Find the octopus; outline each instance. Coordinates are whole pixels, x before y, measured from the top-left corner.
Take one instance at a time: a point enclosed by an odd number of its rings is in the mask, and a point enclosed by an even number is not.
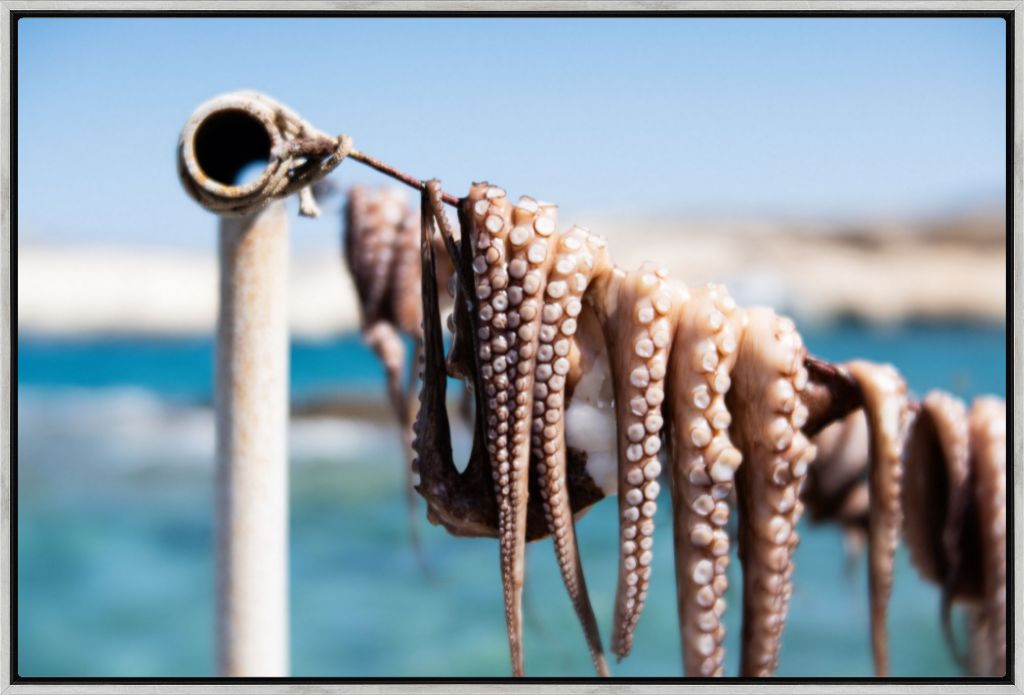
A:
[[[414,485],[416,473],[411,456],[412,424],[416,412],[415,387],[416,372],[407,355],[406,341],[411,339],[416,354],[411,361],[417,364],[423,339],[420,291],[420,223],[418,215],[411,211],[404,191],[392,188],[369,189],[357,186],[349,191],[347,204],[344,210],[343,260],[355,284],[363,340],[373,351],[385,369],[388,399],[396,420],[405,434],[410,465],[405,467],[407,480],[406,488],[412,538],[415,545],[418,539],[415,522],[416,502]],[[438,272],[451,276],[447,265],[442,264]],[[402,380],[407,371],[410,378]]]
[[[665,486],[670,499],[682,666],[687,676],[723,676],[731,518],[735,515],[736,553],[743,570],[740,676],[765,678],[776,671],[791,593],[799,523],[806,506],[813,520],[837,523],[867,547],[871,642],[877,674],[888,674],[886,619],[896,545],[904,537],[919,573],[942,586],[946,600],[970,604],[972,661],[983,674],[1005,672],[1005,407],[997,398],[980,399],[968,413],[954,397],[935,392],[916,404],[895,367],[859,361],[837,366],[809,356],[793,321],[767,307],[740,308],[721,284],[690,288],[653,263],[629,271],[614,264],[604,239],[577,225],[559,231],[556,205],[525,196],[513,203],[502,187],[477,182],[459,202],[457,229],[443,211],[441,187],[435,179],[423,185],[416,255],[406,232],[359,233],[373,213],[358,192],[350,205],[349,240],[368,341],[383,346],[400,324],[422,347],[418,411],[412,424],[412,484],[427,503],[427,518],[457,536],[497,537],[507,638],[513,675],[523,676],[522,603],[525,543],[551,537],[558,567],[598,675],[610,673],[580,558],[574,523],[605,496],[617,496],[619,553],[610,650],[619,660],[629,655],[650,586],[656,511]],[[473,444],[465,467],[454,464],[446,376],[462,381],[470,401]],[[414,273],[393,274],[387,244],[419,258],[419,291],[396,289]],[[444,275],[453,304],[448,322],[452,345],[446,354],[439,287]],[[422,332],[401,320],[419,310]]]
[[[968,656],[958,655],[973,676],[1003,676],[1006,672],[1006,411],[1004,399],[988,396],[977,397],[969,409],[957,396],[934,389],[918,404],[912,404],[913,412],[901,457],[903,483],[896,508],[902,516],[901,536],[906,544],[912,564],[921,576],[942,588],[942,620],[948,642],[956,648],[950,624],[950,608],[955,604],[964,605],[969,621]],[[815,438],[818,454],[804,498],[813,520],[839,523],[850,535],[865,536],[875,497],[866,480],[870,452],[885,445],[871,439],[871,429],[864,411],[858,410],[822,430]],[[881,674],[888,670],[883,630],[872,605],[872,627],[875,660]]]

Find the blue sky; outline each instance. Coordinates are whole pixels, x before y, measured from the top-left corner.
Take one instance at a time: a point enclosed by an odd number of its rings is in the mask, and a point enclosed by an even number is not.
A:
[[[667,18],[482,19],[184,19],[22,18],[18,38],[19,240],[214,248],[214,219],[185,197],[175,176],[174,153],[179,131],[193,108],[215,94],[241,88],[260,89],[288,104],[325,131],[349,133],[358,147],[423,178],[437,176],[452,193],[462,194],[472,180],[485,179],[560,204],[565,222],[604,212],[767,215],[776,217],[850,219],[939,214],[1002,201],[1004,194],[1005,102],[1005,33],[1001,19],[725,19]],[[333,219],[299,222],[294,229],[296,246],[336,244],[337,221]],[[333,176],[341,184],[382,180],[355,162],[347,162]]]

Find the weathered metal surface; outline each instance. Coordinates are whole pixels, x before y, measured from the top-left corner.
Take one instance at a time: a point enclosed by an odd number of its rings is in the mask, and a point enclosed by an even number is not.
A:
[[[224,216],[244,216],[253,214],[275,200],[296,193],[300,195],[300,214],[314,217],[320,215],[310,187],[338,165],[351,152],[351,141],[345,134],[334,138],[315,128],[286,106],[258,92],[240,91],[217,96],[200,105],[185,124],[179,139],[177,161],[179,176],[187,193],[206,209]],[[235,180],[244,167],[253,162],[265,163],[257,178],[240,183]]]
[[[287,317],[288,219],[281,197],[300,190],[306,215],[317,212],[308,186],[332,167],[324,165],[342,152],[341,141],[326,137],[281,104],[256,92],[237,92],[216,97],[198,107],[182,130],[178,150],[178,170],[185,191],[205,208],[221,216],[219,250],[220,281],[216,357],[216,397],[217,640],[219,673],[228,677],[288,676],[288,534],[287,496],[288,338]],[[254,162],[265,165],[253,181],[238,183],[240,172]]]
[[[275,202],[252,217],[222,219],[220,227],[220,305],[217,333],[216,381],[217,467],[218,666],[222,676],[288,676],[288,488],[287,465],[288,369],[287,300],[288,221],[283,202]]]

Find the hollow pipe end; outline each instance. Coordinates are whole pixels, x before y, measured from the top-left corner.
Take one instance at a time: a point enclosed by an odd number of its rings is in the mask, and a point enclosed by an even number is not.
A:
[[[276,154],[286,137],[280,128],[286,121],[278,116],[286,109],[265,94],[249,90],[242,90],[216,96],[200,105],[189,117],[180,135],[177,151],[178,173],[186,192],[201,205],[218,214],[244,214],[251,211],[251,206],[244,205],[263,189],[282,162]],[[238,185],[233,182],[243,168],[255,161],[266,161],[266,166],[254,180]]]

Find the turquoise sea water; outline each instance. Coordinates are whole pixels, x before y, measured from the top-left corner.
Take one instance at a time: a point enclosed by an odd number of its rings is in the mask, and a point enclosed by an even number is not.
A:
[[[207,340],[58,340],[24,337],[18,340],[18,670],[22,676],[213,676],[213,506],[212,344]],[[496,544],[490,539],[457,539],[419,519],[425,568],[411,550],[404,507],[401,447],[395,430],[387,426],[325,418],[296,418],[291,426],[291,673],[298,676],[504,676],[509,675]],[[865,558],[847,561],[840,533],[830,527],[802,528],[792,601],[779,674],[789,676],[871,676]],[[812,353],[837,361],[857,356],[896,363],[918,395],[939,386],[968,398],[980,393],[1006,394],[1005,330],[1001,327],[917,325],[883,329],[845,325],[802,331]],[[589,676],[592,667],[559,576],[549,540],[528,546],[525,600],[525,655],[528,674],[536,676]],[[946,676],[960,673],[941,637],[937,589],[919,580],[901,549],[890,616],[893,675]],[[667,504],[659,510],[651,593],[637,632],[634,654],[612,669],[617,676],[681,676]],[[380,400],[383,374],[371,354],[352,337],[292,346],[292,381],[294,401],[341,394]],[[605,639],[609,634],[616,573],[616,506],[605,500],[578,524],[587,580]],[[727,674],[737,672],[739,622],[738,563],[730,565]]]

